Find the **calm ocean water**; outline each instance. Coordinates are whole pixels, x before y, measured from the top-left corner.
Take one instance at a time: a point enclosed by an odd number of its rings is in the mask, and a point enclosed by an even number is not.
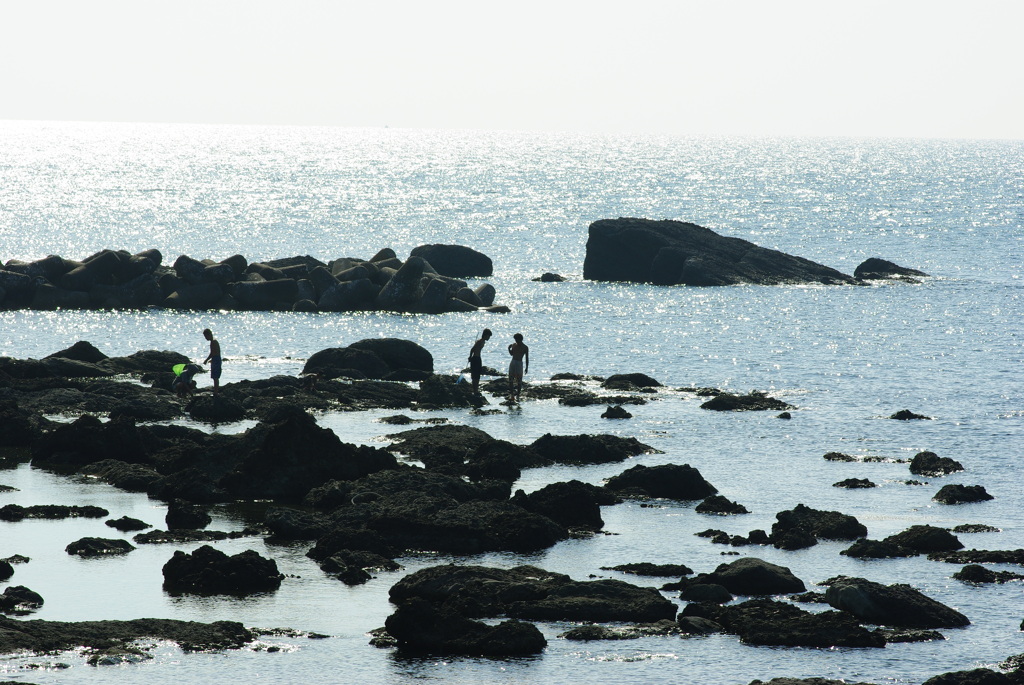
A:
[[[529,563],[574,576],[622,577],[599,567],[634,561],[685,563],[701,573],[733,558],[694,533],[712,527],[738,534],[771,526],[775,513],[800,503],[856,515],[877,539],[916,524],[988,523],[1002,532],[960,536],[967,548],[1024,548],[1024,501],[1018,469],[1024,453],[1024,142],[636,137],[495,132],[13,123],[0,123],[0,259],[80,258],[104,248],[161,250],[167,263],[181,254],[218,260],[239,252],[254,260],[308,254],[325,260],[393,247],[403,258],[416,245],[439,242],[469,245],[493,258],[498,301],[512,307],[512,315],[447,315],[129,312],[0,312],[0,356],[39,357],[87,339],[112,356],[155,347],[205,357],[204,326],[215,329],[226,354],[225,381],[296,373],[312,352],[373,336],[414,339],[433,353],[438,371],[461,369],[470,344],[485,325],[496,332],[484,363],[504,368],[503,346],[518,331],[530,346],[534,381],[565,371],[600,375],[641,370],[672,388],[695,386],[764,390],[799,407],[790,422],[769,413],[721,414],[700,410],[698,400],[667,388],[624,423],[600,420],[600,408],[566,409],[549,402],[526,402],[520,411],[475,417],[459,411],[438,413],[512,442],[531,442],[542,434],[609,433],[633,436],[666,452],[615,465],[528,470],[518,486],[528,490],[571,478],[598,483],[634,464],[689,463],[751,515],[723,519],[695,514],[691,502],[646,509],[629,503],[603,509],[608,535],[565,542],[536,556],[484,555],[458,561],[502,566]],[[742,547],[740,552],[788,566],[810,586],[838,573],[912,585],[969,615],[970,628],[946,631],[947,641],[862,650],[771,649],[741,645],[735,637],[659,638],[613,643],[572,643],[556,637],[566,625],[540,624],[550,643],[542,657],[521,660],[411,659],[370,647],[366,635],[391,613],[386,591],[402,574],[449,558],[403,558],[406,569],[352,589],[325,577],[299,546],[271,546],[251,538],[217,545],[230,553],[251,547],[274,558],[289,577],[273,596],[244,599],[170,597],[162,593],[160,569],[174,549],[145,545],[123,558],[81,561],[64,554],[64,545],[85,535],[111,536],[112,531],[97,521],[4,523],[0,556],[29,555],[10,581],[42,593],[47,603],[34,617],[55,620],[163,617],[309,630],[333,635],[330,640],[266,639],[283,650],[188,656],[164,645],[147,664],[92,669],[77,654],[0,661],[0,676],[40,683],[213,682],[229,677],[261,682],[707,683],[729,685],[786,675],[916,684],[937,673],[988,665],[1024,650],[1022,585],[971,587],[949,578],[959,567],[918,558],[864,562],[838,555],[845,543],[826,543],[798,552]],[[850,272],[867,257],[879,256],[932,274],[924,283],[847,287],[666,288],[582,281],[588,223],[618,215],[685,220]],[[0,483],[19,487],[0,504],[91,503],[162,527],[165,508],[143,496],[23,468],[0,472]],[[967,472],[911,487],[906,463],[826,463],[826,451],[906,459],[925,449],[962,461]],[[377,420],[393,411],[320,416],[344,441],[379,444],[391,429]],[[929,499],[946,482],[984,485],[994,501],[950,508]],[[832,482],[867,477],[881,486],[867,491],[834,489]],[[883,418],[902,408],[929,415],[933,421],[899,422]],[[218,509],[215,528],[240,529],[240,514]],[[548,270],[567,276],[565,284],[541,284],[530,280]],[[661,579],[626,579],[657,586]]]

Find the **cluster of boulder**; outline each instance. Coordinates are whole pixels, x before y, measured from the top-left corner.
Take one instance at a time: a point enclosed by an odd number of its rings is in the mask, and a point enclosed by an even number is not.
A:
[[[812,613],[775,597],[804,592],[807,586],[788,569],[756,558],[744,558],[658,590],[613,579],[579,581],[532,566],[520,566],[509,569],[459,565],[432,566],[405,576],[390,589],[390,600],[397,607],[375,639],[376,644],[393,644],[412,652],[508,656],[541,652],[547,641],[531,621],[583,622],[560,637],[576,640],[629,639],[645,635],[729,633],[736,635],[746,644],[776,646],[882,648],[889,642],[942,639],[933,629],[969,626],[968,617],[904,584],[884,586],[866,579],[841,576],[822,582],[828,591],[822,596],[795,595],[798,602],[817,601],[829,604],[834,610]],[[681,597],[688,602],[681,611],[663,594],[670,588],[682,589]],[[736,596],[752,597],[745,602],[725,605]],[[482,623],[481,619],[507,619],[495,625]]]
[[[620,218],[595,221],[590,225],[584,265],[584,279],[603,281],[621,281],[662,285],[714,286],[745,284],[773,285],[813,283],[851,285],[879,279],[911,280],[928,275],[875,257],[866,261],[851,276],[809,260],[759,246],[743,239],[722,236],[707,228],[695,224],[669,220],[658,221],[639,218]]]
[[[349,257],[323,262],[308,255],[253,263],[240,254],[221,261],[198,260],[183,254],[168,266],[159,250],[151,249],[133,255],[125,251],[104,250],[78,261],[54,255],[32,262],[9,260],[0,270],[0,309],[136,309],[156,306],[175,309],[331,311],[376,310],[428,313],[486,311],[505,312],[508,308],[494,305],[495,289],[487,283],[471,289],[464,278],[491,276],[491,259],[473,249],[457,245],[426,245],[415,248],[406,260],[399,259],[393,249],[385,248],[369,259]]]

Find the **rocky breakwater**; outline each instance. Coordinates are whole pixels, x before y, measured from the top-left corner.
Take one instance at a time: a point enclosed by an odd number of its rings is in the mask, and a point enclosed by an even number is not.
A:
[[[600,219],[590,225],[584,268],[584,278],[589,280],[620,281],[669,285],[714,286],[745,284],[771,285],[812,283],[847,285],[864,283],[868,280],[902,278],[909,272],[916,276],[927,276],[922,272],[903,269],[894,264],[875,259],[856,278],[813,261],[762,247],[743,239],[722,236],[707,228],[695,224],[669,220],[657,221],[639,218]]]
[[[344,311],[375,310],[427,313],[485,311],[508,312],[506,307],[494,305],[495,289],[487,282],[472,289],[462,277],[490,276],[490,258],[470,248],[456,245],[433,245],[417,247],[409,258],[403,261],[388,247],[370,258],[345,257],[324,262],[307,255],[254,263],[239,254],[218,262],[181,255],[169,266],[160,251],[153,248],[133,255],[125,251],[103,250],[79,261],[53,255],[33,262],[10,260],[0,268],[0,309],[135,309],[151,307],[202,310]],[[441,266],[436,269],[426,257],[436,260]]]

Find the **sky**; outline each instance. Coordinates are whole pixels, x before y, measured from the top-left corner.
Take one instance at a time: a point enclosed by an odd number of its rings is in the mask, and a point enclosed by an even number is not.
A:
[[[677,0],[518,0],[514,2],[355,0],[174,0],[5,0],[0,3],[0,120],[132,121],[657,133],[688,135],[799,135],[1024,139],[1024,3],[1019,0],[857,0],[735,0],[724,2]]]

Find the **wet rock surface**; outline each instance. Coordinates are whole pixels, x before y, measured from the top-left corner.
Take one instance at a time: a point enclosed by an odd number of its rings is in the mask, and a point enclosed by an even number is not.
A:
[[[11,654],[22,650],[37,653],[60,651],[84,646],[99,649],[124,646],[131,641],[143,638],[164,639],[174,641],[186,651],[200,651],[238,649],[254,639],[254,635],[239,623],[228,621],[205,623],[167,619],[141,619],[125,621],[99,621],[65,622],[38,620],[25,621],[0,617],[0,654]]]
[[[178,550],[163,567],[164,589],[171,593],[244,595],[277,590],[283,577],[279,572],[275,561],[263,557],[251,549],[231,556],[205,544],[190,554]]]

